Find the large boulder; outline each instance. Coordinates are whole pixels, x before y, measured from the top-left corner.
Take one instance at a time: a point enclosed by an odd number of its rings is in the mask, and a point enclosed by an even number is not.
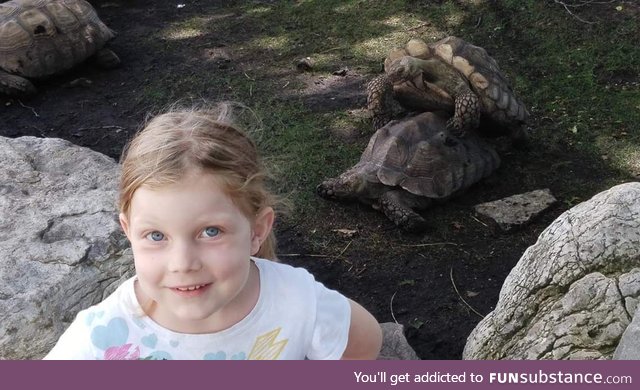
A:
[[[574,207],[564,213],[542,232],[535,244],[528,248],[505,280],[495,310],[482,320],[469,336],[463,354],[463,359],[610,359],[636,308],[640,294],[640,183],[628,183],[613,187]]]
[[[100,301],[125,279],[132,275],[133,263],[126,239],[117,222],[116,200],[118,164],[106,156],[59,139],[43,139],[32,137],[12,139],[0,137],[0,257],[0,359],[33,359],[42,357],[51,347],[78,311]]]

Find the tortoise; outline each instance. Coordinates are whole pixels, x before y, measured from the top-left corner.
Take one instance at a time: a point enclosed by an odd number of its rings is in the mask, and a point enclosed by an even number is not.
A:
[[[358,200],[381,211],[398,226],[408,232],[421,232],[427,225],[425,219],[416,212],[427,208],[436,200],[445,200],[491,174],[500,166],[500,159],[494,148],[483,139],[474,134],[461,138],[451,135],[446,126],[447,117],[431,112],[424,112],[402,120],[394,120],[377,130],[371,138],[358,163],[337,177],[326,180],[316,187],[316,192],[323,198],[339,200]]]
[[[515,138],[524,137],[523,126],[529,114],[521,99],[517,96],[496,62],[483,48],[473,45],[453,35],[428,45],[424,40],[416,38],[410,40],[404,47],[393,50],[385,60],[385,73],[371,81],[367,87],[368,107],[373,113],[375,130],[389,121],[391,104],[393,97],[406,109],[419,111],[443,111],[453,115],[446,125],[455,135],[464,136],[468,131],[477,129],[481,121],[497,135],[511,134]]]
[[[17,96],[34,94],[37,90],[27,78],[41,78],[65,71],[93,56],[98,65],[107,68],[116,67],[120,62],[118,55],[103,46],[116,35],[99,18],[94,8],[85,0],[13,0],[0,4],[0,93]]]

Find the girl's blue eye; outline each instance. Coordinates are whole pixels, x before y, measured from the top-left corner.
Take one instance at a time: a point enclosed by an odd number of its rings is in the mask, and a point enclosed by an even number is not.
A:
[[[153,241],[162,241],[164,238],[164,234],[158,231],[155,231],[150,233],[145,237]]]
[[[208,227],[203,231],[203,235],[207,237],[213,237],[217,236],[220,232],[220,231],[218,228],[214,227]]]

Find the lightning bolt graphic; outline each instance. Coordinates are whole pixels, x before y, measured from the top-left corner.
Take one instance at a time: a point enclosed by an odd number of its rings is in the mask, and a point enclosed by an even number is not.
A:
[[[288,339],[286,339],[276,342],[275,341],[281,329],[280,327],[255,338],[257,339],[248,357],[249,360],[276,360],[284,348],[288,341]]]

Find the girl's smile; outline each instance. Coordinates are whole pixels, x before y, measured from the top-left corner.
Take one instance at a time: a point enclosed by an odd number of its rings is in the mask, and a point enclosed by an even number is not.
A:
[[[201,284],[188,287],[179,287],[171,288],[174,292],[180,296],[187,297],[196,297],[204,294],[206,290],[212,284]]]

